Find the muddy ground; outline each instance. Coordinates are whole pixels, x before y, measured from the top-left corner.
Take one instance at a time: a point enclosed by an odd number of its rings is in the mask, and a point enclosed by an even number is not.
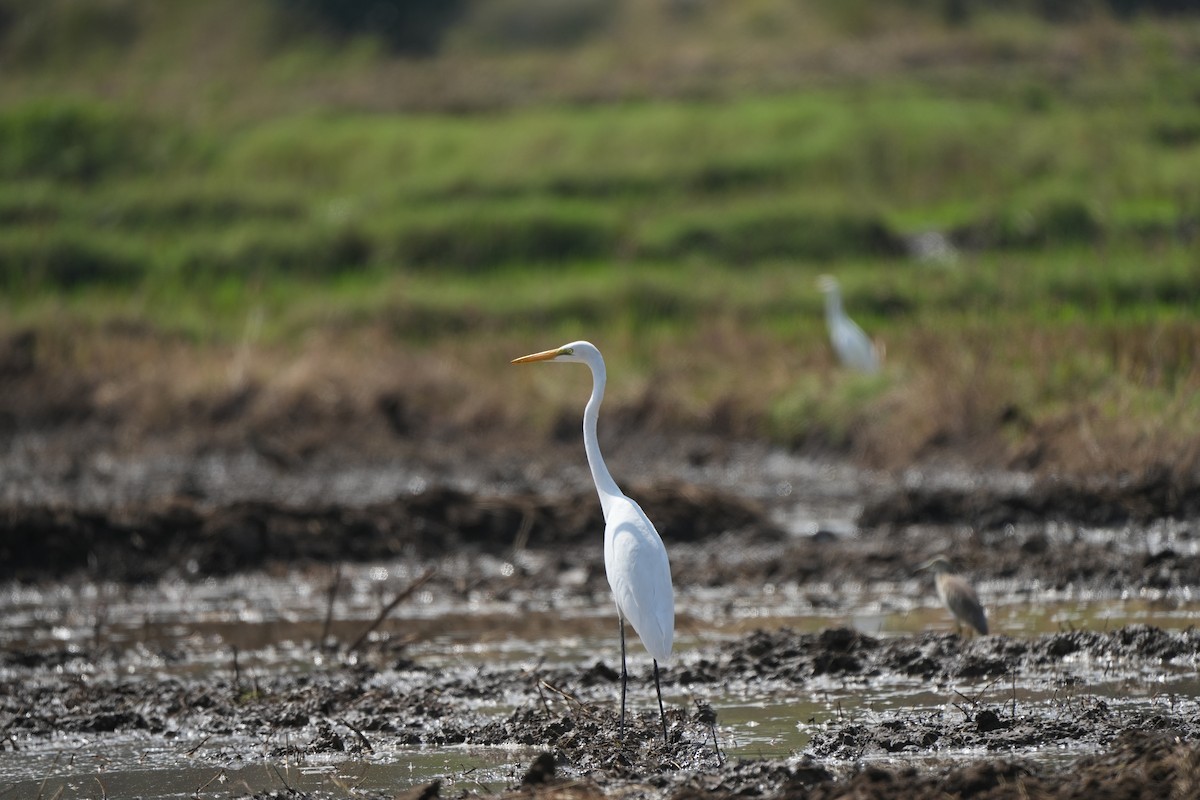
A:
[[[1099,679],[1150,680],[1159,671],[1194,673],[1200,661],[1200,634],[1137,627],[969,640],[947,633],[875,638],[838,626],[813,634],[759,630],[688,654],[664,672],[664,688],[694,697],[693,707],[672,707],[665,745],[653,715],[638,714],[622,737],[617,730],[615,653],[578,667],[448,669],[426,665],[396,638],[380,637],[352,653],[317,641],[296,644],[323,665],[308,672],[218,669],[193,678],[179,667],[212,660],[197,644],[113,645],[98,634],[91,642],[8,649],[0,656],[0,749],[17,750],[72,734],[145,733],[168,741],[184,736],[204,758],[207,736],[246,735],[268,744],[250,759],[367,752],[383,743],[521,745],[547,753],[506,793],[513,796],[804,797],[1200,797],[1200,723],[1194,698],[1130,709],[1088,690]],[[533,590],[602,597],[601,518],[576,442],[510,442],[503,458],[432,438],[397,448],[394,459],[380,459],[377,443],[275,459],[254,444],[223,449],[114,446],[88,421],[75,431],[9,432],[0,466],[0,581],[40,587],[97,580],[133,585],[244,574],[314,574],[346,562],[399,562],[431,573],[426,588],[442,597],[503,597]],[[971,475],[946,468],[887,475],[801,460],[757,446],[696,437],[668,445],[650,433],[612,453],[612,468],[655,521],[670,550],[676,585],[738,588],[751,597],[767,584],[902,583],[915,565],[938,552],[948,553],[967,574],[1047,589],[1117,593],[1152,589],[1179,595],[1200,587],[1200,560],[1193,555],[1200,498],[1196,487],[1165,468],[1112,480],[1068,481],[1043,476]],[[723,759],[704,702],[714,692],[747,687],[759,692],[832,680],[868,693],[880,675],[903,679],[947,695],[942,710],[860,714],[809,722],[810,744],[788,759]],[[1080,755],[1061,761],[1026,758],[1029,751],[1063,746]],[[500,718],[477,710],[480,700],[500,698],[515,710]],[[430,785],[407,791],[412,797],[476,793]],[[512,571],[498,573],[474,567],[485,558],[512,560]],[[991,687],[973,696],[954,693],[962,681]],[[1046,699],[1017,698],[1017,680]],[[1090,536],[1095,525],[1116,528],[1114,536]],[[212,752],[226,762],[248,757],[236,752]],[[649,674],[634,675],[641,692]]]
[[[258,673],[252,678],[227,670],[203,680],[128,674],[120,655],[71,652],[5,653],[0,698],[5,749],[18,750],[32,740],[81,734],[146,733],[186,743],[191,755],[227,764],[254,757],[281,758],[363,754],[386,742],[431,746],[520,744],[549,754],[513,793],[563,796],[637,793],[673,797],[1084,797],[1193,797],[1200,782],[1200,725],[1195,702],[1164,702],[1153,710],[1129,711],[1091,696],[1080,687],[1093,677],[1094,663],[1131,675],[1168,665],[1193,671],[1200,660],[1200,634],[1136,626],[1105,633],[1075,631],[1022,640],[996,636],[965,641],[952,633],[878,639],[842,627],[811,634],[760,632],[687,657],[664,674],[664,686],[702,695],[720,685],[789,686],[831,679],[869,690],[871,682],[888,673],[919,679],[948,692],[948,709],[913,715],[902,712],[810,722],[813,740],[804,754],[786,760],[724,759],[703,704],[668,712],[668,741],[663,743],[656,714],[635,714],[622,737],[612,699],[619,675],[602,662],[583,668],[432,669],[385,651],[309,673]],[[1009,753],[1063,746],[1089,746],[1096,754],[1057,764],[1031,761]],[[1032,702],[1007,692],[1007,678],[1015,675],[1059,688],[1049,702]],[[902,766],[905,756],[966,750],[978,754],[934,766]],[[470,698],[503,698],[516,709],[500,720],[472,711]],[[995,688],[973,697],[946,690],[956,678],[994,677]],[[266,749],[251,755],[208,744],[210,737],[249,736]],[[177,663],[194,655],[178,650],[151,654]],[[645,686],[647,675],[635,674],[635,686]]]

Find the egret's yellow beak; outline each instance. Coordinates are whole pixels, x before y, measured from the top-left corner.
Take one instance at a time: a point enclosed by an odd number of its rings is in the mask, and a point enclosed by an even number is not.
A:
[[[562,354],[563,348],[556,348],[520,357],[512,360],[510,364],[519,364],[551,360]]]

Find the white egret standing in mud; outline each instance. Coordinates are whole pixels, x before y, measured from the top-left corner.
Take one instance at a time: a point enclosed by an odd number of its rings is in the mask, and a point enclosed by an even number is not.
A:
[[[916,568],[918,572],[925,571],[933,571],[935,575],[935,584],[940,599],[956,620],[956,627],[961,633],[961,626],[965,624],[982,635],[988,635],[988,624],[985,611],[975,591],[963,577],[954,573],[953,566],[946,557],[939,555]]]
[[[844,365],[865,373],[876,373],[880,367],[880,355],[876,347],[859,326],[844,311],[838,282],[833,276],[823,275],[818,278],[818,286],[825,296],[826,320],[831,342],[838,357]]]
[[[664,740],[668,739],[659,675],[659,663],[668,661],[672,649],[674,625],[674,601],[669,562],[664,544],[650,520],[637,503],[623,494],[608,471],[600,451],[597,438],[597,421],[606,383],[605,365],[599,350],[587,341],[576,341],[558,348],[513,359],[513,364],[547,361],[586,363],[592,373],[593,387],[583,415],[583,433],[586,455],[605,519],[604,556],[606,573],[618,610],[621,648],[621,700],[620,731],[624,733],[627,680],[625,637],[625,621],[630,622],[653,659],[654,676]]]

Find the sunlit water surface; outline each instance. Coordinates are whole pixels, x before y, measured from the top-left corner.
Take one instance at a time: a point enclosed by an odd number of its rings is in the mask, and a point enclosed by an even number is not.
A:
[[[130,654],[118,667],[129,674],[185,673],[196,676],[232,670],[235,651],[246,676],[273,670],[322,668],[322,657],[312,645],[324,633],[346,643],[362,633],[391,594],[417,577],[400,565],[347,566],[328,627],[327,575],[250,575],[190,584],[175,581],[140,588],[83,582],[48,588],[9,586],[0,591],[0,646],[7,648],[105,648]],[[288,787],[342,796],[356,788],[387,791],[439,778],[445,791],[503,788],[517,782],[535,752],[517,748],[414,748],[379,744],[366,756],[272,758],[263,741],[213,739],[180,732],[175,739],[134,734],[66,735],[46,741],[19,741],[20,748],[0,756],[0,799],[222,796]],[[405,655],[433,667],[614,663],[617,656],[615,616],[608,595],[550,592],[509,595],[504,601],[469,593],[454,600],[421,591],[400,608],[372,635],[405,640]],[[1023,704],[1061,702],[1062,698],[1001,682],[942,687],[895,675],[863,683],[820,680],[768,692],[668,694],[668,702],[687,707],[700,698],[718,710],[722,748],[732,757],[787,757],[802,752],[815,728],[830,720],[917,710],[959,715],[975,699]],[[768,585],[754,599],[731,591],[678,589],[677,658],[759,628],[810,631],[845,625],[876,637],[953,628],[949,616],[931,596],[928,585],[914,580],[900,584],[833,586]],[[1107,596],[981,583],[994,631],[1015,637],[1075,629],[1105,630],[1138,622],[1178,630],[1190,626],[1200,611],[1200,601],[1186,592]],[[1196,703],[1200,690],[1194,670],[1160,670],[1145,676],[1123,674],[1086,688],[1117,707]],[[157,654],[173,646],[200,655],[177,664]],[[500,716],[512,710],[499,702],[476,710]],[[491,568],[502,573],[513,566],[498,560]],[[1031,757],[1064,757],[1054,749]],[[634,660],[645,656],[635,645]]]

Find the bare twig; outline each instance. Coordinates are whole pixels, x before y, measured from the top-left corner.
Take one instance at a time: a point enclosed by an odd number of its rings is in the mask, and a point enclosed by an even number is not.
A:
[[[398,605],[410,596],[436,574],[436,567],[430,567],[407,587],[399,592],[389,603],[382,608],[376,617],[362,632],[358,637],[347,649],[347,654],[357,651],[370,635]]]
[[[336,597],[340,588],[342,577],[342,566],[340,561],[336,566],[327,593],[327,606],[319,642],[318,650],[336,649],[336,645],[328,645]]]
[[[539,679],[539,684],[549,690],[557,694],[576,706],[582,712],[586,715],[594,718],[592,711],[588,706],[576,697],[568,692],[555,686],[544,679]]]
[[[201,741],[189,750],[184,753],[188,757],[194,756],[197,751],[211,738],[212,734],[208,734]]]
[[[235,695],[240,695],[241,691],[241,677],[239,661],[238,659],[239,651],[237,645],[232,645],[232,657],[234,673],[234,691]]]
[[[1011,695],[1011,717],[1014,722],[1016,719],[1016,707],[1017,703],[1016,684],[1016,669],[1015,665],[1012,672]]]
[[[356,736],[365,748],[368,753],[373,753],[374,751],[372,746],[367,738],[362,732],[343,718],[338,718],[338,722],[351,730]]]
[[[226,774],[225,768],[222,768],[207,781],[196,789],[193,795],[197,797],[210,785],[215,781],[216,781]]]
[[[269,765],[286,789],[290,792],[294,792],[294,790],[280,772],[274,763],[269,763]]]
[[[543,691],[542,682],[539,678],[535,683],[542,704],[546,712],[547,716],[552,716],[552,712],[546,699],[544,692]]]
[[[524,551],[528,543],[529,537],[533,529],[534,517],[535,511],[531,508],[524,508],[521,523],[514,540],[513,549],[514,556]]]
[[[92,629],[93,651],[100,653],[102,642],[102,637],[106,623],[108,607],[106,600],[102,599],[97,602]]]
[[[719,745],[716,724],[717,718],[717,714],[711,705],[698,699],[692,698],[697,707],[696,719],[702,724],[707,725],[712,737],[714,752],[718,760],[719,767],[724,765],[724,757]]]

